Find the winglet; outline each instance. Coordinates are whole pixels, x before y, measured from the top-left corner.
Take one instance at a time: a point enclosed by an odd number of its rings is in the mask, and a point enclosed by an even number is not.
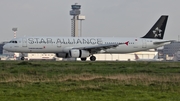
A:
[[[128,46],[129,42],[128,40],[127,42],[124,43]]]

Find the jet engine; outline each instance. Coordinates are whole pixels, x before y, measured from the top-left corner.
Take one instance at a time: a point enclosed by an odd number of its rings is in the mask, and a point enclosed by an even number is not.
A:
[[[71,57],[74,58],[84,58],[90,56],[90,55],[89,51],[76,49],[73,49],[69,51]]]
[[[68,58],[68,53],[56,53],[56,56],[62,58]]]

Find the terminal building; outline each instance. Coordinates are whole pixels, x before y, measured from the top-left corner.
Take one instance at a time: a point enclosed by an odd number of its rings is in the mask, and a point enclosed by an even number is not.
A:
[[[5,44],[1,43],[0,44],[0,54],[3,54],[3,45]]]
[[[165,45],[163,49],[158,50],[158,57],[164,59],[162,60],[173,61],[180,61],[180,42],[176,41],[174,42],[173,42],[170,44]]]

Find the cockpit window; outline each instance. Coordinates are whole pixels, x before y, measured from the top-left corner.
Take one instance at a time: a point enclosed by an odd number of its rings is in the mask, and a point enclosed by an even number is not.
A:
[[[17,41],[11,41],[8,43],[17,43]]]

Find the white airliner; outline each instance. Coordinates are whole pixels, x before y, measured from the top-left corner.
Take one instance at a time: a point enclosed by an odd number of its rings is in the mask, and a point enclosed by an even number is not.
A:
[[[166,25],[168,17],[167,15],[162,15],[159,19],[146,35],[140,38],[134,38],[114,37],[24,37],[16,38],[12,39],[9,43],[5,44],[3,48],[8,51],[12,52],[27,53],[55,53],[57,57],[68,58],[81,58],[82,61],[86,61],[86,57],[90,57],[91,62],[96,60],[96,57],[92,54],[107,53],[115,54],[122,53],[128,53],[147,50],[149,49],[153,49],[164,45],[171,42],[170,40],[162,40],[164,35]],[[22,56],[21,59],[24,60],[24,56]]]
[[[145,58],[147,59],[142,58],[144,59],[138,58],[140,57],[136,54],[134,54],[135,56],[135,60],[138,61],[162,61],[162,59],[158,59],[158,54],[155,55],[154,58],[151,59],[147,58],[149,59]]]

